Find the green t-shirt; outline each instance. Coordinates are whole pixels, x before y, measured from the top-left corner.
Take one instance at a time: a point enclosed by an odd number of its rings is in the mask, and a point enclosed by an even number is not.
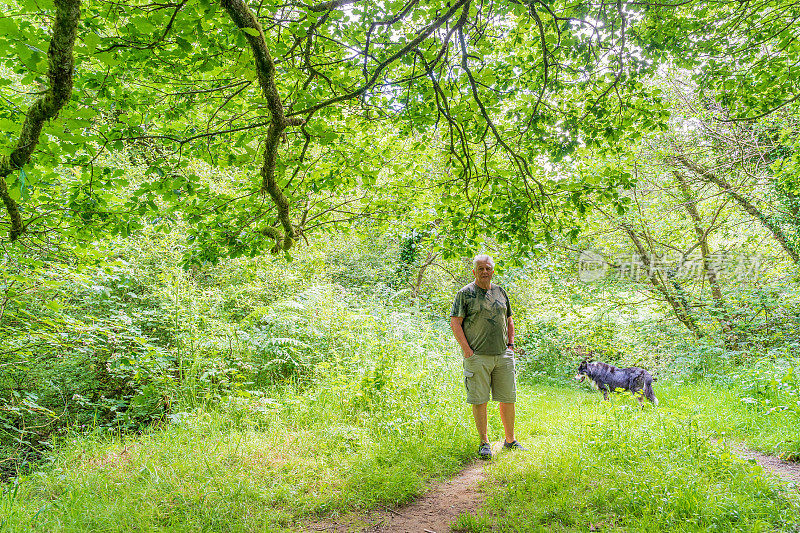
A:
[[[450,317],[463,317],[462,325],[467,341],[476,354],[483,355],[501,355],[507,350],[508,334],[508,319],[512,314],[509,300],[505,291],[493,283],[488,290],[484,290],[473,282],[458,291],[455,298]]]

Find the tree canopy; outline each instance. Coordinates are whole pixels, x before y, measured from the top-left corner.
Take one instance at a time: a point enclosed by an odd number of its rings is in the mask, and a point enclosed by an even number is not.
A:
[[[800,94],[796,79],[798,6],[788,2],[622,2],[428,0],[265,2],[187,0],[163,1],[6,0],[0,15],[0,64],[3,101],[0,111],[0,193],[6,209],[1,219],[10,240],[34,241],[101,231],[126,235],[138,227],[176,219],[187,222],[194,245],[186,262],[213,261],[221,255],[288,250],[309,232],[362,218],[386,220],[398,217],[458,237],[458,246],[472,247],[486,233],[527,250],[557,233],[573,236],[587,207],[598,202],[624,212],[633,177],[613,159],[649,130],[663,128],[669,115],[657,78],[665,67],[682,71],[707,99],[724,107],[723,121],[751,121],[792,105]],[[570,170],[580,157],[610,162],[590,175]]]

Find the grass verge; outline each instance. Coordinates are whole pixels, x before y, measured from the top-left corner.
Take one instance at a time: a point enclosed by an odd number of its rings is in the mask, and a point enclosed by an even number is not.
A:
[[[1,531],[117,532],[130,531],[296,531],[306,518],[405,502],[420,493],[431,479],[456,473],[475,454],[475,437],[454,361],[426,368],[424,380],[413,388],[398,387],[363,404],[363,397],[344,397],[334,385],[296,392],[286,388],[278,399],[256,398],[233,400],[208,410],[198,409],[178,422],[136,438],[102,435],[75,438],[63,444],[51,467],[4,489],[0,501]],[[468,531],[798,531],[800,511],[797,495],[750,463],[742,461],[706,438],[714,432],[739,427],[747,407],[707,384],[660,389],[661,407],[640,409],[633,400],[619,395],[604,403],[598,394],[539,385],[521,390],[518,406],[518,436],[529,452],[503,452],[489,467],[488,501],[480,514],[459,517],[456,528]],[[502,436],[497,414],[491,413],[492,437]]]
[[[487,505],[479,515],[460,516],[455,529],[468,532],[507,531],[797,531],[800,526],[798,498],[781,483],[763,473],[759,466],[743,461],[707,440],[707,419],[701,418],[687,396],[703,398],[702,389],[677,389],[661,391],[661,407],[640,410],[633,399],[617,396],[612,402],[602,402],[598,395],[567,389],[540,387],[523,396],[518,408],[521,438],[531,451],[503,455],[491,466]]]
[[[407,501],[420,492],[431,478],[455,473],[473,452],[466,418],[453,417],[454,410],[445,401],[440,408],[430,411],[426,421],[410,428],[393,429],[379,423],[294,426],[275,413],[269,423],[260,422],[259,427],[232,426],[230,413],[222,411],[198,412],[181,423],[134,439],[114,437],[81,437],[64,447],[50,468],[22,480],[17,486],[8,485],[0,505],[0,511],[6,522],[3,531],[123,532],[134,531],[270,531],[293,530],[299,518],[310,515]],[[316,404],[321,410],[331,406],[321,403]]]
[[[358,314],[339,304],[336,321],[328,320],[331,331],[306,340],[307,351],[327,355],[305,372],[303,382],[285,380],[273,387],[242,391],[216,403],[187,402],[185,409],[171,415],[172,423],[154,428],[141,436],[77,435],[58,444],[50,466],[2,487],[0,499],[0,531],[95,532],[164,531],[212,531],[235,532],[296,530],[301,518],[406,502],[421,492],[431,479],[455,473],[474,453],[474,432],[463,397],[458,358],[441,354],[450,352],[451,338],[409,316]],[[316,316],[310,305],[305,313]]]
[[[772,403],[754,402],[743,401],[752,399],[745,393],[734,387],[725,388],[704,382],[700,382],[676,387],[674,393],[680,400],[681,407],[714,436],[732,438],[766,454],[781,456],[791,460],[800,460],[800,411],[797,397],[785,395],[774,398]]]

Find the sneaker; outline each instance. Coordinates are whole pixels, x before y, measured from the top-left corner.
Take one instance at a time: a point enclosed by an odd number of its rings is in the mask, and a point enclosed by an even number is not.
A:
[[[491,445],[487,442],[481,444],[478,452],[481,459],[491,459],[492,455]]]
[[[506,449],[527,451],[527,448],[526,448],[520,444],[517,440],[514,440],[514,441],[510,443],[504,441],[504,443],[503,447]]]

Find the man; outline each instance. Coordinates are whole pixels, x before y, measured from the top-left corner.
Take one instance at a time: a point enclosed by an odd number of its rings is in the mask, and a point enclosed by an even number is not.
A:
[[[480,458],[489,459],[492,454],[488,436],[488,416],[487,407],[490,391],[493,400],[497,402],[505,435],[504,447],[510,449],[524,449],[516,440],[514,431],[516,394],[514,348],[514,327],[510,305],[506,292],[499,286],[491,283],[494,270],[494,261],[489,255],[481,254],[474,258],[472,272],[476,280],[459,290],[453,304],[450,321],[452,331],[462,350],[467,401],[471,406],[480,442],[479,452]]]

